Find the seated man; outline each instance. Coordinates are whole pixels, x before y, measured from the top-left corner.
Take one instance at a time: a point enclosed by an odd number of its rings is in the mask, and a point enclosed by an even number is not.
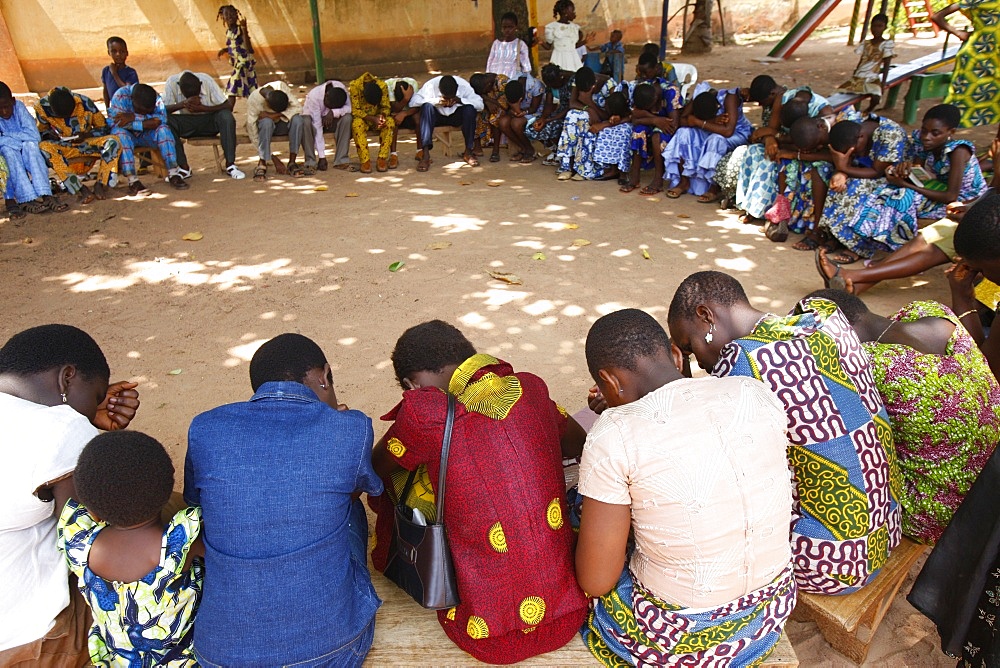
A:
[[[379,131],[380,144],[376,166],[379,173],[398,167],[398,155],[390,154],[395,134],[395,122],[391,112],[391,103],[388,88],[385,82],[367,72],[348,84],[353,112],[352,130],[363,174],[372,172],[367,136],[369,130]]]
[[[184,178],[190,177],[191,173],[181,138],[219,137],[226,162],[226,173],[235,180],[245,179],[245,174],[235,164],[237,140],[236,135],[236,122],[232,112],[236,100],[226,95],[213,77],[207,74],[186,71],[178,75],[173,75],[167,79],[163,96],[168,116],[168,125],[177,139],[176,146],[177,160]]]
[[[79,195],[83,204],[87,204],[97,199],[105,199],[108,195],[108,189],[117,179],[120,145],[117,139],[111,134],[107,121],[90,98],[73,92],[64,87],[55,87],[35,105],[35,114],[42,139],[39,146],[55,173],[57,179],[69,193]],[[80,175],[87,174],[95,162],[98,168],[97,179],[93,190],[81,182]],[[70,164],[68,160],[82,157],[88,158],[87,162]]]
[[[419,125],[420,109],[410,107],[409,104],[418,87],[416,80],[409,77],[395,77],[386,80],[386,86],[390,96],[390,110],[393,116],[394,128],[390,158],[395,155],[398,163],[397,141],[399,129],[405,129],[412,130],[415,134],[418,152],[415,159],[419,160],[422,153],[422,148],[420,144]]]
[[[311,120],[319,171],[325,171],[328,167],[328,162],[325,156],[325,146],[324,131],[333,130],[335,139],[335,156],[333,168],[350,172],[349,148],[350,144],[352,113],[351,100],[343,83],[331,80],[320,86],[315,87],[307,94],[302,113]]]
[[[754,308],[738,280],[721,272],[707,271],[693,274],[681,283],[670,304],[668,322],[674,344],[686,355],[694,354],[700,366],[716,376],[749,376],[761,382],[778,395],[785,407],[789,438],[788,456],[796,490],[791,539],[796,581],[800,591],[816,594],[846,594],[859,590],[874,579],[900,541],[901,522],[899,502],[902,483],[888,416],[877,390],[870,360],[861,348],[858,336],[832,301],[806,298],[787,316],[768,315]]]
[[[796,591],[787,531],[792,515],[792,491],[788,473],[784,408],[778,398],[762,384],[749,378],[684,378],[679,371],[682,359],[659,323],[644,311],[625,309],[597,319],[586,338],[586,353],[589,370],[610,407],[592,428],[581,458],[579,493],[584,497],[575,565],[579,585],[596,601],[581,632],[589,649],[607,665],[753,665],[771,652],[796,601]],[[628,549],[631,531],[635,547]]]
[[[372,424],[367,416],[338,403],[330,366],[318,345],[302,335],[285,333],[263,344],[252,357],[249,372],[254,395],[249,401],[221,406],[195,417],[189,431],[184,480],[184,501],[203,508],[206,581],[193,638],[194,655],[203,666],[360,666],[372,644],[375,614],[381,603],[372,585],[367,565],[367,518],[358,494],[381,495],[384,486],[371,468]]]
[[[302,114],[302,105],[284,81],[275,81],[254,90],[247,99],[246,129],[251,143],[258,149],[259,161],[253,175],[254,181],[266,181],[268,159],[273,163],[278,174],[290,173],[294,176],[313,175],[316,170],[315,137],[311,118]],[[273,136],[289,136],[289,163],[288,168],[271,150],[271,140]],[[296,164],[297,151],[301,147],[305,154],[305,169]]]
[[[69,205],[53,197],[44,156],[39,149],[40,137],[36,122],[23,103],[15,99],[10,89],[4,82],[0,82],[0,155],[6,164],[6,183],[4,195],[7,212],[13,220],[25,218],[26,212],[38,214],[50,211],[65,211]]]
[[[138,146],[158,148],[169,172],[168,181],[175,189],[185,189],[189,187],[179,171],[176,155],[176,141],[167,123],[166,109],[161,97],[152,87],[141,83],[119,88],[114,95],[108,108],[108,114],[114,124],[112,132],[121,145],[120,171],[127,178],[130,196],[148,193],[149,189],[139,181],[136,172],[134,148]]]
[[[462,78],[448,75],[431,78],[414,95],[410,102],[410,107],[421,108],[419,132],[422,152],[416,171],[427,172],[431,161],[430,153],[433,146],[433,138],[434,128],[440,126],[461,127],[465,149],[463,158],[471,166],[478,166],[479,163],[473,152],[475,137],[477,114],[485,108],[482,98],[474,92],[470,84]]]

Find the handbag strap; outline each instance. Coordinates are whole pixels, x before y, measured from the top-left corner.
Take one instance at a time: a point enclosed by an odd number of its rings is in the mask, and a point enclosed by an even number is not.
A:
[[[442,445],[438,485],[436,497],[436,524],[443,524],[446,474],[456,407],[456,400],[453,394],[448,393],[448,408]],[[398,501],[399,506],[405,505],[415,479],[416,469],[410,471],[408,477]]]
[[[444,524],[444,508],[447,467],[453,428],[456,406],[456,401],[455,396],[448,392],[448,409],[442,445],[441,457],[436,504],[436,513],[437,523]]]

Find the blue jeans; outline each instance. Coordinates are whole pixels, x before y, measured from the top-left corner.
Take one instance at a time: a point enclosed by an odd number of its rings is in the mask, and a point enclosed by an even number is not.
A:
[[[459,105],[452,114],[448,115],[441,114],[437,107],[430,103],[424,103],[421,108],[419,132],[421,143],[424,149],[429,150],[433,147],[433,136],[434,128],[442,126],[460,127],[463,135],[465,151],[470,153],[474,146],[476,122],[476,118],[479,112],[471,105],[465,104]]]
[[[318,657],[289,664],[283,664],[283,668],[352,668],[361,666],[372,645],[376,620],[373,618],[370,624],[357,635],[340,648]],[[355,499],[351,505],[348,526],[348,538],[351,558],[367,569],[368,520],[364,507],[360,499]],[[194,653],[200,664],[209,668],[225,668],[221,665],[207,660],[194,647]]]

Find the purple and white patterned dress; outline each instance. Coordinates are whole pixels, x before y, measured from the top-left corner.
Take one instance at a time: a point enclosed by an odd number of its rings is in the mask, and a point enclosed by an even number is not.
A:
[[[737,375],[753,377],[765,383],[785,405],[788,417],[789,459],[794,478],[794,503],[791,539],[796,582],[802,592],[831,595],[852,593],[873,580],[901,539],[900,494],[902,486],[888,415],[877,390],[870,361],[857,336],[835,304],[824,299],[804,299],[789,316],[763,316],[751,333],[724,346],[712,375],[720,376]]]

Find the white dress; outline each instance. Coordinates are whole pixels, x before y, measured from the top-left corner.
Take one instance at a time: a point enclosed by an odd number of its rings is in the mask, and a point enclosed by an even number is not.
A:
[[[577,51],[576,45],[579,40],[580,28],[577,24],[554,21],[545,26],[545,42],[553,45],[550,62],[557,65],[562,69],[574,73],[584,65]]]

